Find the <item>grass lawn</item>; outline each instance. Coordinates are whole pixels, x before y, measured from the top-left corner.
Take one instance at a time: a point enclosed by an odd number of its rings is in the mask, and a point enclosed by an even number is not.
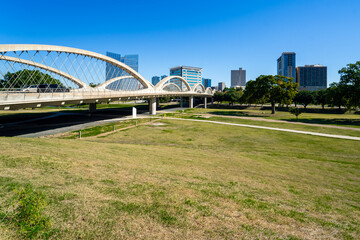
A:
[[[277,239],[360,239],[360,143],[356,141],[335,139],[274,131],[163,119],[151,125],[144,125],[98,138],[68,139],[46,139],[0,138],[0,210],[4,211],[4,207],[13,193],[13,187],[29,184],[46,195],[49,203],[46,213],[52,220],[53,227],[59,231],[52,237],[60,239],[117,239],[162,238],[185,239],[242,239],[266,238]],[[19,239],[16,226],[0,221],[0,239]]]
[[[251,120],[238,118],[229,118],[220,116],[218,117],[204,117],[200,114],[191,114],[185,113],[187,114],[183,114],[175,115],[175,117],[185,118],[192,119],[199,119],[203,120],[216,121],[234,123],[252,125],[271,127],[278,128],[290,129],[294,130],[307,131],[320,133],[340,135],[360,137],[360,131],[356,130],[340,129],[324,127],[319,126],[297,125],[289,123],[274,122],[258,121]]]
[[[334,125],[352,127],[360,127],[360,114],[348,113],[333,113],[329,110],[327,111],[331,113],[323,113],[311,112],[312,108],[307,109],[310,112],[304,112],[298,117],[299,119],[297,121],[295,116],[291,114],[287,111],[278,111],[277,110],[275,114],[271,114],[271,110],[266,108],[264,110],[260,107],[251,107],[241,109],[216,109],[218,108],[210,109],[212,108],[204,109],[196,109],[192,111],[197,112],[201,112],[214,114],[219,115],[231,116],[250,117],[257,117],[287,121],[298,122]],[[319,108],[318,111],[322,111]]]

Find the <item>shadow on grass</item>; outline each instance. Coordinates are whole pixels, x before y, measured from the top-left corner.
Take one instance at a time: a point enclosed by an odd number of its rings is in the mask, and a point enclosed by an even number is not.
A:
[[[20,113],[16,111],[10,114],[0,116],[0,136],[15,136],[34,133],[54,129],[93,122],[128,116],[132,115],[132,108],[134,105],[137,109],[137,113],[140,114],[148,112],[149,110],[148,104],[139,104],[135,105],[129,104],[98,104],[96,112],[90,114],[88,110],[88,105],[82,105],[80,106],[76,105],[66,106],[66,108],[59,108],[59,111],[26,113]],[[175,105],[164,106],[165,109],[176,107],[178,106],[174,104]]]
[[[282,120],[292,122],[298,122],[315,124],[334,125],[341,125],[356,126],[360,127],[360,119],[328,119],[318,118],[315,118],[311,119],[297,119],[299,120],[293,119],[280,119]]]
[[[271,111],[271,106],[260,106],[251,105],[253,106],[245,105],[238,105],[218,104],[208,105],[209,110],[210,109],[225,109],[244,110],[248,109],[255,110]],[[326,109],[309,107],[306,109],[302,108],[302,106],[298,106],[301,110],[302,113],[309,113],[330,114],[342,114],[346,113],[346,109],[330,108],[324,108]],[[288,112],[290,108],[286,107],[280,107],[276,106],[276,111],[283,112]],[[360,110],[353,113],[356,114],[360,114]]]
[[[79,110],[61,110],[57,112],[43,113],[16,113],[0,117],[0,136],[15,136],[34,133],[76,125],[81,124],[89,123],[91,122],[105,120],[132,115],[132,106],[127,108],[107,108],[99,109],[94,113],[89,113],[87,109]],[[146,105],[137,107],[138,111],[138,114],[148,111]]]
[[[266,117],[269,116],[265,114],[261,115],[258,115],[250,114],[246,112],[234,111],[213,111],[215,112],[210,112],[210,114],[226,116],[231,116],[248,117]]]
[[[322,118],[316,118],[300,119],[296,120],[295,118],[291,119],[287,119],[278,119],[281,120],[291,122],[298,122],[315,124],[334,125],[360,126],[360,119],[350,119],[342,118],[338,119]],[[271,108],[266,106],[262,107],[237,106],[231,107],[233,106],[224,106],[223,109],[255,109],[259,110],[259,114],[253,114],[248,112],[240,111],[216,111],[210,112],[210,114],[226,116],[250,117],[257,117],[259,118],[272,116],[265,113],[261,114],[260,110],[271,110]],[[346,110],[340,109],[342,110],[336,109],[319,109],[309,108],[307,109],[301,109],[301,113],[308,113],[331,114],[344,114]],[[284,107],[277,107],[277,111],[282,112],[288,112],[288,109]],[[214,109],[220,109],[221,105],[217,105]],[[360,114],[359,110],[358,112],[353,113],[356,114]]]

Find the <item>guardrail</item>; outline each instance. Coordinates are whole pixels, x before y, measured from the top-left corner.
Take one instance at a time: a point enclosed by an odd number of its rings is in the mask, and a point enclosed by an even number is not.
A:
[[[213,94],[188,91],[176,92],[152,89],[143,89],[135,91],[116,91],[105,89],[72,89],[68,92],[29,92],[19,91],[19,89],[12,89],[9,91],[0,91],[0,109],[15,109],[25,107],[38,107],[48,105],[62,105],[70,103],[99,102],[108,102],[122,100],[139,99],[161,97],[171,96],[188,97],[192,96],[195,97],[211,97]]]

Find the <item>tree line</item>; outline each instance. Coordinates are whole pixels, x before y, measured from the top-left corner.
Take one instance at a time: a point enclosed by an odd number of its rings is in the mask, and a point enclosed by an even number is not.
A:
[[[322,105],[323,110],[326,105],[339,108],[344,107],[348,110],[360,107],[360,61],[353,64],[349,64],[345,67],[339,70],[340,78],[340,82],[331,84],[330,87],[325,90],[309,91],[304,90],[298,91],[298,84],[294,82],[292,78],[276,75],[262,75],[255,79],[247,82],[245,90],[231,88],[227,88],[222,92],[217,91],[214,95],[214,100],[220,102],[226,101],[230,104],[238,103],[243,104],[271,104],[272,113],[274,114],[276,109],[276,105],[284,105],[288,106],[294,103],[296,105],[303,105],[305,109],[310,104]]]
[[[18,71],[14,73],[8,72],[5,74],[3,79],[0,79],[0,88],[20,88],[31,85],[50,84],[57,84],[61,86],[63,86],[63,85],[60,80],[53,78],[48,74],[42,72],[38,70],[30,70],[24,69]]]

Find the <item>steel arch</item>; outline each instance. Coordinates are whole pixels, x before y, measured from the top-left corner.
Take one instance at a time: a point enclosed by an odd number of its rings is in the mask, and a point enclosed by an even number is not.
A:
[[[185,85],[188,91],[191,91],[191,88],[187,81],[182,77],[180,76],[169,76],[163,79],[155,85],[155,89],[163,89],[164,86],[166,82],[172,79],[180,79]]]
[[[32,66],[51,72],[52,72],[65,78],[71,81],[77,85],[81,88],[90,88],[90,86],[78,79],[66,73],[54,68],[47,66],[43,64],[38,63],[31,61],[26,60],[12,57],[6,56],[0,56],[0,60],[15,62]]]
[[[86,56],[92,58],[98,59],[105,62],[109,63],[125,71],[140,82],[146,88],[152,89],[155,87],[151,83],[130,67],[123,63],[112,58],[105,56],[101,54],[85,50],[74,48],[59,46],[50,45],[28,44],[0,44],[0,52],[24,51],[41,51],[60,52],[76,54]]]
[[[167,84],[163,85],[162,90],[166,89],[164,88],[171,85],[176,87],[181,93],[182,90],[181,89],[177,84],[173,83],[169,82],[171,83],[165,83]]]
[[[197,84],[193,86],[192,91],[196,91],[194,90],[199,86],[201,86],[203,93],[205,92],[205,88],[201,83],[197,83]]]

